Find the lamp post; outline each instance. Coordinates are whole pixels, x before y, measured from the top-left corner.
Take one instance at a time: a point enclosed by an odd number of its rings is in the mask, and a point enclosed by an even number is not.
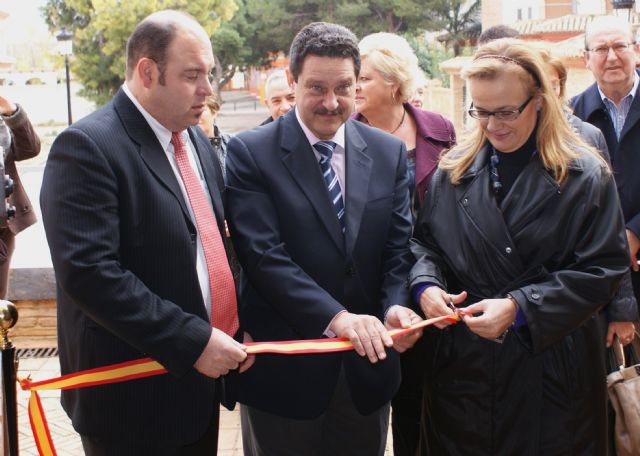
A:
[[[69,56],[73,54],[72,45],[72,40],[73,34],[64,28],[55,36],[59,44],[59,51],[61,55],[64,55],[65,62],[66,84],[67,101],[68,121],[68,125],[71,125],[72,121],[71,104],[70,82],[69,67]]]

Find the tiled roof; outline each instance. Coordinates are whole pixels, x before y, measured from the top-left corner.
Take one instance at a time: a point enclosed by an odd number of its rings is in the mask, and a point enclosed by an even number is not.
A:
[[[540,19],[520,21],[516,22],[512,25],[520,34],[524,39],[528,35],[534,35],[550,33],[571,32],[583,32],[588,24],[593,20],[596,15],[567,15],[550,19]],[[630,17],[630,22],[635,26],[640,25],[640,15],[636,13],[632,13]]]

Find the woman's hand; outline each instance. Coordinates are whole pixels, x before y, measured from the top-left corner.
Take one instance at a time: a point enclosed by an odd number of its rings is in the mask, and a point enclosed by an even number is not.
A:
[[[423,291],[420,297],[420,306],[427,319],[447,315],[454,315],[453,307],[464,302],[467,297],[466,291],[456,295],[450,295],[440,288],[436,286],[431,286]],[[445,320],[434,324],[440,329],[445,328],[453,323]]]
[[[619,322],[609,322],[606,339],[606,346],[610,348],[616,335],[620,343],[625,346],[632,342],[635,335],[635,331],[634,322],[621,321]]]
[[[465,313],[463,319],[471,331],[481,337],[488,339],[496,339],[503,335],[506,331],[513,323],[516,317],[518,307],[515,301],[511,298],[504,298],[500,299],[484,299],[465,308]]]

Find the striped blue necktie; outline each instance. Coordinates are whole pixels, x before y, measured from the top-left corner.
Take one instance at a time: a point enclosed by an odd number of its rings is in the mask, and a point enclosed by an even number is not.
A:
[[[344,216],[345,210],[338,177],[331,165],[331,158],[334,150],[337,145],[335,142],[329,141],[320,141],[313,145],[320,155],[319,164],[333,205],[343,233],[345,232]]]

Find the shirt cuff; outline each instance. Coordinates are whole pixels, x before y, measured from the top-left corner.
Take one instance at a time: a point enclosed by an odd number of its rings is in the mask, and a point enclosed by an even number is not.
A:
[[[327,327],[323,333],[323,335],[329,338],[333,338],[337,336],[336,335],[330,328],[332,324],[338,316],[348,311],[346,309],[337,313],[332,319]]]
[[[519,328],[528,324],[524,313],[518,305],[518,307],[516,315],[513,325],[514,328]]]

